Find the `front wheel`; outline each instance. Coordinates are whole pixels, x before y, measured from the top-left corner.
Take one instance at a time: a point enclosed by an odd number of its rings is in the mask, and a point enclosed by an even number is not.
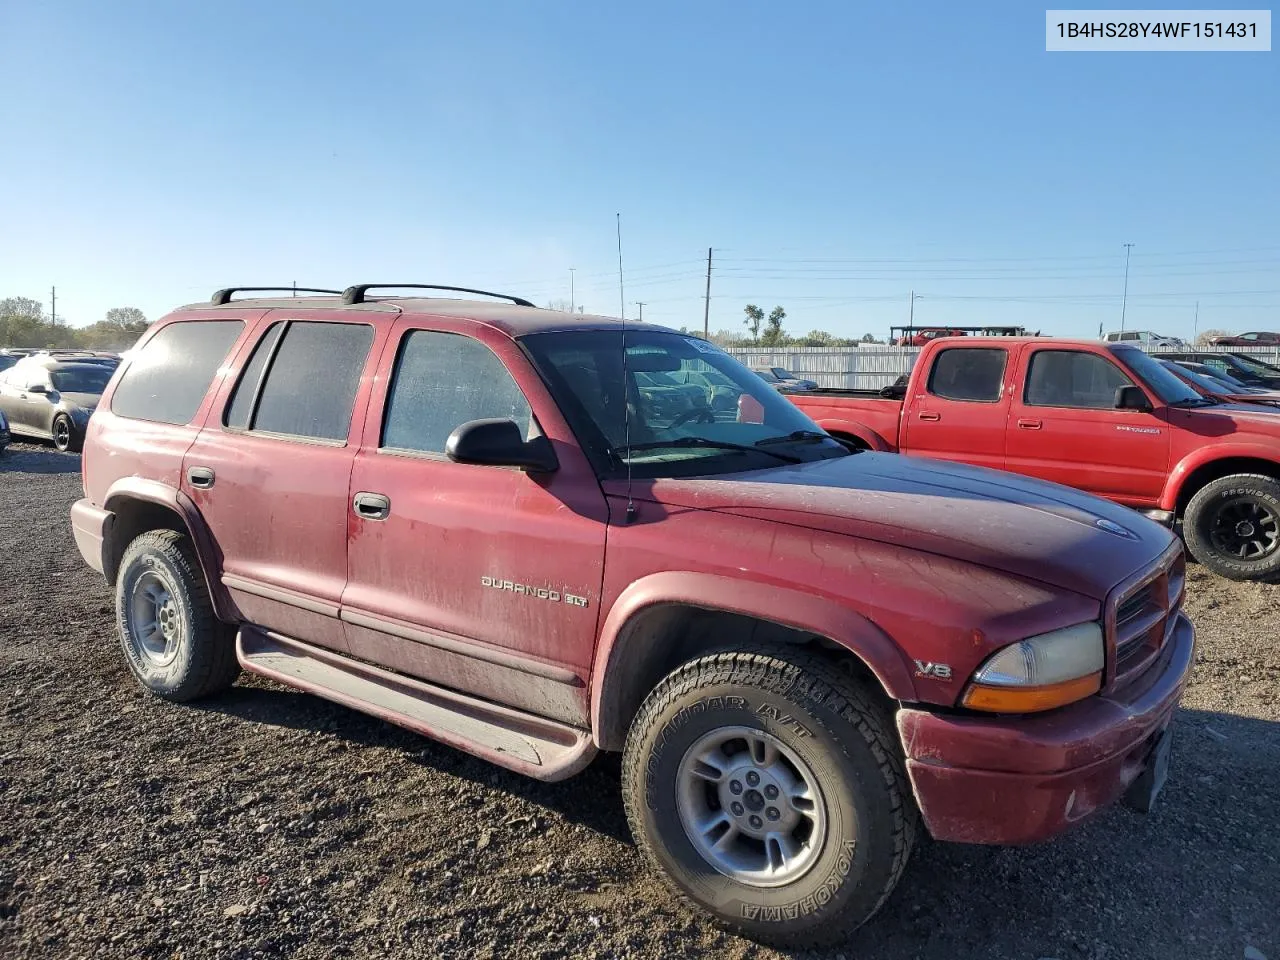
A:
[[[873,915],[895,886],[910,854],[916,823],[901,757],[875,701],[827,663],[797,650],[718,653],[687,663],[665,678],[646,699],[629,735],[624,755],[623,794],[630,826],[639,847],[676,892],[735,932],[786,948],[812,947],[840,940]]]
[[[1265,580],[1280,576],[1280,482],[1269,476],[1257,474],[1241,474],[1224,477],[1207,484],[1192,497],[1184,512],[1183,535],[1189,551],[1195,559],[1219,575],[1236,580]]]

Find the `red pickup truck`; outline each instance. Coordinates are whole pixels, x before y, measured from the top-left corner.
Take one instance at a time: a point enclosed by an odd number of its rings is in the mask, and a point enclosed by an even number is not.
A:
[[[909,377],[881,391],[821,391],[792,397],[792,401],[835,437],[858,447],[957,461],[1006,470],[1069,485],[1129,506],[1171,526],[1179,521],[1190,554],[1215,572],[1233,579],[1268,579],[1280,574],[1280,414],[1255,405],[1226,403],[1205,397],[1140,349],[1129,345],[1041,338],[967,338],[934,340],[923,348]]]
[[[1170,532],[1116,505],[1063,487],[961,465],[850,451],[763,381],[714,345],[666,329],[535,309],[531,304],[381,295],[360,284],[336,296],[235,299],[229,288],[157,321],[113,378],[88,426],[83,455],[84,496],[70,512],[81,555],[114,586],[123,663],[143,687],[174,702],[219,694],[244,669],[368,712],[544,781],[577,773],[600,751],[622,752],[622,793],[636,845],[676,892],[739,932],[793,948],[839,938],[875,912],[902,874],[919,823],[939,840],[1024,844],[1063,831],[1119,798],[1146,809],[1166,778],[1170,719],[1194,661],[1194,628],[1183,612],[1184,553]]]

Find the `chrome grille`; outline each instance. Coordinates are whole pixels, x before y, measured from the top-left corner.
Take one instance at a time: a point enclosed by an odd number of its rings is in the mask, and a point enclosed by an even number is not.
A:
[[[1120,686],[1135,678],[1158,657],[1169,637],[1181,604],[1185,578],[1185,560],[1180,545],[1165,554],[1154,566],[1123,585],[1107,619],[1108,637],[1112,654],[1112,686]]]

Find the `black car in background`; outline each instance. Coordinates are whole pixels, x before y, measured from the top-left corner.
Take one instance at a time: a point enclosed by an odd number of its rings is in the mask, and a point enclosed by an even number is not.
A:
[[[1280,369],[1243,353],[1190,352],[1166,352],[1162,350],[1156,355],[1158,359],[1169,360],[1177,362],[1188,361],[1202,364],[1217,373],[1224,373],[1246,385],[1271,389],[1280,389]]]
[[[57,450],[79,451],[89,419],[116,368],[115,364],[37,355],[24,358],[0,373],[0,412],[7,418],[11,435],[52,440]]]

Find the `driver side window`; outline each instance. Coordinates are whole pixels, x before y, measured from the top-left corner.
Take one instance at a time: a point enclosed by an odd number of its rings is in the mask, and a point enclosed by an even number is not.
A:
[[[1132,385],[1132,381],[1116,366],[1104,358],[1095,354],[1077,351],[1041,350],[1032,355],[1023,401],[1028,405],[1088,409],[1115,409],[1115,392],[1119,387]]]
[[[513,419],[527,440],[538,433],[528,402],[501,360],[484,344],[463,335],[415,329],[404,336],[389,390],[384,418],[381,449],[443,454],[449,435],[461,424],[478,419]]]

